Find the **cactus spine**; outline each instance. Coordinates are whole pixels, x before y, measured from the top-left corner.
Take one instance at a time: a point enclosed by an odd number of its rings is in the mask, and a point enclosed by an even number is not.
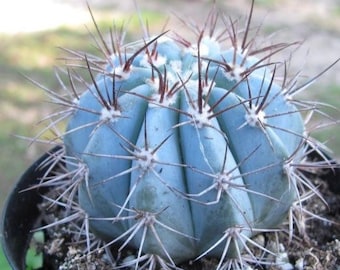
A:
[[[294,44],[281,44],[255,49],[255,39],[249,39],[251,12],[245,32],[240,36],[234,22],[218,36],[214,25],[219,17],[212,11],[207,21],[212,21],[211,28],[198,29],[197,41],[191,42],[167,32],[154,37],[146,37],[141,41],[132,45],[112,44],[113,50],[109,50],[107,44],[103,41],[104,65],[99,65],[96,59],[86,55],[82,56],[84,66],[88,69],[92,81],[80,95],[71,78],[72,100],[49,92],[57,102],[65,107],[61,119],[68,117],[67,128],[62,136],[64,149],[62,157],[67,169],[64,177],[70,179],[63,195],[73,200],[68,206],[75,205],[88,224],[92,233],[105,242],[105,246],[117,245],[120,251],[128,248],[136,251],[136,257],[122,265],[139,267],[143,260],[149,259],[150,270],[157,264],[167,269],[176,269],[182,263],[205,257],[217,257],[216,269],[229,269],[233,267],[243,267],[252,262],[265,263],[253,255],[249,247],[252,245],[266,252],[270,252],[250,239],[261,231],[269,232],[278,228],[304,194],[309,190],[316,191],[309,180],[304,178],[298,169],[306,160],[307,148],[314,145],[305,128],[301,111],[308,110],[291,97],[299,89],[289,80],[278,81],[279,64],[270,62],[271,56]],[[222,41],[227,38],[230,42],[227,48]]]

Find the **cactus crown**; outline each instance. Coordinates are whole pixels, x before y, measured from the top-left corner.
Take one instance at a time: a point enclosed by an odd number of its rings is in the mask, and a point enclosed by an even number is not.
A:
[[[260,232],[274,232],[288,216],[300,211],[302,198],[310,191],[316,193],[314,186],[303,174],[301,168],[308,165],[307,155],[310,148],[317,148],[305,127],[301,112],[314,109],[307,104],[294,99],[294,95],[301,87],[296,86],[296,77],[288,81],[285,63],[270,62],[272,56],[297,43],[284,43],[256,48],[255,38],[250,38],[250,25],[254,2],[244,31],[239,31],[233,21],[219,33],[216,27],[219,18],[216,11],[210,12],[205,27],[194,29],[198,40],[191,42],[182,37],[166,32],[154,37],[146,37],[138,43],[123,45],[119,35],[114,36],[112,44],[108,44],[100,32],[98,44],[104,56],[103,60],[73,51],[91,75],[91,82],[86,84],[85,91],[79,92],[75,82],[85,82],[75,71],[68,70],[69,88],[64,87],[68,96],[47,90],[57,104],[62,106],[61,112],[51,115],[52,126],[68,117],[67,130],[62,134],[63,148],[53,160],[63,161],[65,173],[43,181],[46,186],[60,183],[60,196],[54,200],[75,213],[73,222],[86,223],[86,233],[80,233],[86,237],[88,252],[92,252],[92,236],[104,241],[104,247],[117,246],[119,253],[126,249],[136,250],[135,256],[116,267],[133,266],[137,268],[145,263],[152,269],[157,265],[166,269],[178,269],[180,264],[205,257],[217,257],[216,269],[242,268],[252,263],[260,264],[269,262],[254,255],[249,247],[253,246],[264,252],[271,252],[253,241],[252,237]],[[277,75],[282,66],[285,71],[282,78]]]

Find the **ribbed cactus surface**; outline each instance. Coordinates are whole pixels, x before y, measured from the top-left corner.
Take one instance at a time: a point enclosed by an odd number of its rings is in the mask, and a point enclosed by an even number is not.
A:
[[[134,45],[121,48],[107,58],[105,66],[92,80],[92,84],[74,102],[74,109],[64,136],[67,157],[77,160],[79,166],[86,168],[85,176],[78,189],[79,203],[89,217],[91,231],[107,242],[115,243],[122,248],[127,247],[138,250],[139,257],[143,254],[155,255],[175,265],[205,255],[224,259],[237,258],[249,239],[263,229],[271,230],[279,225],[286,217],[291,206],[298,196],[295,181],[287,167],[287,161],[296,156],[303,156],[304,125],[298,109],[292,104],[283,83],[277,80],[275,64],[267,64],[268,57],[262,58],[251,55],[245,46],[225,48],[218,40],[202,31],[196,42],[188,43],[166,34],[144,40]],[[68,168],[74,171],[76,166],[72,163]]]

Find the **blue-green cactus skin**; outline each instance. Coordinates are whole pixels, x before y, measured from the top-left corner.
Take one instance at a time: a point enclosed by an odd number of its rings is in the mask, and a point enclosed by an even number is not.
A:
[[[145,254],[157,254],[166,259],[178,263],[192,259],[209,250],[209,255],[221,257],[224,251],[224,244],[216,245],[230,227],[248,228],[243,233],[248,237],[255,235],[257,229],[273,229],[281,223],[297,195],[283,165],[299,148],[303,138],[304,128],[301,116],[296,107],[286,98],[271,69],[256,58],[244,55],[233,48],[223,50],[213,38],[203,37],[197,49],[182,46],[172,39],[164,36],[145,46],[143,42],[135,51],[142,48],[138,53],[128,52],[121,57],[113,55],[106,65],[104,72],[95,78],[95,83],[80,96],[64,137],[67,155],[74,157],[87,167],[87,179],[79,186],[79,203],[89,216],[91,230],[105,240],[125,243]],[[237,249],[232,243],[227,251],[227,257],[236,257]],[[122,63],[120,59],[132,59],[130,64]],[[154,48],[157,52],[157,58],[149,54]]]

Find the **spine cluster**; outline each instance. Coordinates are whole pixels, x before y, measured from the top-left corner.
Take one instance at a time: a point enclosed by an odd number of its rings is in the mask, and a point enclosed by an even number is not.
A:
[[[67,118],[67,129],[60,136],[63,147],[52,163],[62,161],[64,170],[51,179],[47,178],[39,185],[58,186],[61,195],[53,201],[69,209],[65,221],[77,223],[87,245],[88,253],[93,252],[93,241],[104,241],[103,247],[116,246],[119,254],[127,250],[135,250],[135,257],[124,261],[116,269],[125,266],[176,269],[183,263],[212,257],[217,259],[216,269],[243,269],[253,264],[269,264],[265,256],[257,257],[252,248],[258,249],[261,253],[274,253],[251,239],[261,232],[277,232],[284,221],[289,217],[289,234],[293,235],[293,219],[299,228],[303,226],[301,217],[309,213],[303,210],[303,201],[311,195],[319,193],[303,172],[309,168],[330,166],[325,162],[314,164],[307,159],[310,150],[318,149],[317,144],[309,135],[302,116],[316,109],[307,102],[297,100],[294,95],[306,85],[297,86],[297,77],[289,79],[286,62],[272,62],[270,57],[298,43],[283,43],[267,46],[259,46],[251,35],[250,25],[254,2],[245,29],[238,29],[236,22],[219,17],[215,9],[210,13],[204,27],[195,29],[198,38],[192,42],[168,31],[154,37],[146,37],[137,43],[123,45],[119,35],[112,34],[112,42],[108,44],[99,29],[97,44],[105,58],[101,59],[78,52],[72,52],[89,73],[91,80],[88,84],[74,69],[71,63],[68,67],[69,87],[64,87],[68,96],[45,90],[62,109],[51,116],[53,127]],[[79,81],[85,85],[84,90],[78,91]],[[218,31],[219,21],[224,26]]]

